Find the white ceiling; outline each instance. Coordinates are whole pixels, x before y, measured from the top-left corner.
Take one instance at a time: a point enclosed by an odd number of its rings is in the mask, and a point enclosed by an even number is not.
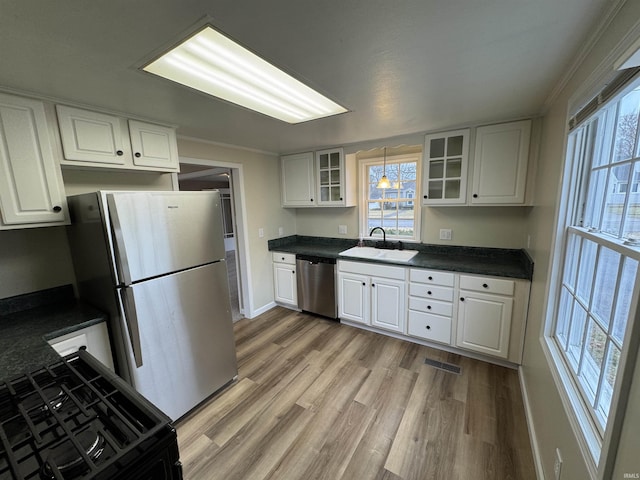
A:
[[[462,125],[511,119],[537,114],[612,0],[244,0],[2,0],[0,11],[0,86],[179,125],[179,134],[279,153],[340,145]],[[347,114],[297,125],[290,125],[200,94],[138,70],[142,63],[197,24],[207,14],[215,27],[296,77],[310,84],[350,110]]]

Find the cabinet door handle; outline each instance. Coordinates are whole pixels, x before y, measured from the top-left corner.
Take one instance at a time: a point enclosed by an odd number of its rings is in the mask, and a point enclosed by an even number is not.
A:
[[[428,279],[428,280],[432,281],[430,280],[433,280],[433,277],[431,276],[429,276]]]
[[[292,273],[295,274],[295,270],[292,270]]]
[[[431,328],[430,325],[427,325],[426,328],[428,330],[432,329]]]
[[[62,207],[60,206],[54,206],[52,210],[57,213],[61,211],[62,209]]]
[[[373,287],[375,287],[375,284],[370,285]]]
[[[116,152],[117,156],[121,156],[123,155],[123,151],[121,150],[117,150]]]
[[[428,310],[431,310],[432,307],[429,305],[427,307]]]
[[[138,152],[137,152],[133,155],[137,158],[141,157],[141,154]]]
[[[424,200],[425,199],[428,199],[428,196],[427,195],[423,195]]]
[[[343,201],[343,199],[344,198],[340,197],[340,201]]]
[[[465,299],[466,298],[462,297],[461,296],[460,301],[464,301]]]
[[[310,201],[313,202],[313,198],[311,198]]]
[[[432,295],[432,291],[428,291],[427,293],[428,295]]]
[[[361,283],[363,284],[361,285],[366,286],[366,283],[364,282]]]
[[[485,283],[481,286],[483,286],[484,289],[485,287],[485,289],[489,287],[488,284]]]
[[[473,194],[473,198],[478,198],[478,194]]]

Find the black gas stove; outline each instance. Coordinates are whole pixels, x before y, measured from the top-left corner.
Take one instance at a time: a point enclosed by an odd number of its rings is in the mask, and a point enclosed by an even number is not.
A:
[[[166,416],[121,379],[83,350],[63,358],[59,362],[0,384],[0,479],[100,479],[173,480],[182,478],[175,430]]]

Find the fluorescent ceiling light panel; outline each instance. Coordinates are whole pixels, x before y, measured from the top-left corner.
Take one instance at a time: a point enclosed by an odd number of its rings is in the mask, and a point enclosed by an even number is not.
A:
[[[295,79],[208,26],[200,31],[143,68],[146,71],[239,105],[289,123],[298,123],[343,113],[346,109]]]

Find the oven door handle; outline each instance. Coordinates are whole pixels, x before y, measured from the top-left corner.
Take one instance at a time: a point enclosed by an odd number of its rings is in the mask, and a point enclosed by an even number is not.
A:
[[[143,363],[142,356],[139,327],[133,289],[129,288],[120,289],[124,310],[124,323],[129,335],[130,342],[136,366],[138,368],[142,367]]]

